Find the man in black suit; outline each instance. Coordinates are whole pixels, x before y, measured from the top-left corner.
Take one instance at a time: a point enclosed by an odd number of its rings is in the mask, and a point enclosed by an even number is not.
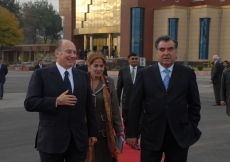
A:
[[[74,44],[67,40],[60,40],[57,45],[57,48],[55,52],[56,60],[56,65],[34,71],[30,81],[24,105],[26,110],[32,112],[39,112],[39,123],[35,146],[40,154],[41,162],[85,162],[88,146],[89,145],[93,145],[97,140],[98,132],[98,128],[96,116],[96,112],[93,101],[88,76],[85,72],[72,68],[76,60],[76,48]]]
[[[119,105],[121,100],[122,110],[122,116],[124,124],[124,126],[125,134],[128,124],[128,119],[129,109],[130,97],[132,92],[133,86],[135,82],[137,72],[144,67],[140,66],[138,66],[138,55],[135,53],[130,53],[128,56],[128,58],[129,66],[125,67],[121,69],[120,70],[118,74],[117,89],[117,94],[119,103]],[[140,149],[140,148],[137,144],[136,149]]]
[[[196,81],[196,76],[194,70],[179,64],[175,63],[177,56],[177,48],[178,44],[177,41],[168,36],[161,36],[156,40],[155,45],[157,52],[158,63],[146,68],[142,69],[138,72],[136,80],[133,89],[130,102],[129,121],[127,131],[127,143],[132,147],[136,146],[138,134],[138,125],[140,114],[142,107],[142,102],[144,102],[144,116],[142,121],[141,136],[141,162],[160,162],[163,152],[165,153],[165,161],[174,162],[186,162],[189,147],[193,144],[200,138],[201,134],[200,130],[198,128],[198,124],[200,120],[200,110],[201,108],[198,87]]]
[[[6,76],[8,72],[7,66],[2,62],[2,58],[0,58],[0,99],[4,98],[3,97],[4,89],[4,84],[6,79],[5,75]]]
[[[221,78],[224,67],[222,63],[219,61],[219,57],[216,55],[214,55],[213,58],[213,66],[211,70],[211,78],[210,83],[214,84],[213,85],[213,87],[215,98],[215,103],[211,106],[218,106],[222,105],[220,103],[220,94],[221,82]]]
[[[46,67],[43,65],[43,60],[40,59],[38,64],[35,66],[34,70]]]
[[[87,64],[87,60],[86,58],[85,64],[83,65],[77,66],[77,69],[87,72],[89,72],[88,65]],[[105,66],[103,74],[106,76],[108,76],[106,67]],[[91,55],[96,53],[94,52],[90,52],[87,54],[87,58],[90,56]]]

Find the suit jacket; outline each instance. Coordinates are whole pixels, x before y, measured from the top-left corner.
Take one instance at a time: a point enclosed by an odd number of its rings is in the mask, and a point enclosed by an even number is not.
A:
[[[216,84],[220,84],[221,83],[221,79],[222,73],[224,69],[224,68],[223,64],[219,61],[216,61],[216,64],[215,62],[211,70],[211,79],[215,85],[216,82]]]
[[[7,75],[8,71],[8,69],[6,65],[2,63],[0,71],[0,82],[4,84],[6,79],[5,76]]]
[[[120,70],[118,75],[117,88],[117,95],[119,103],[120,103],[121,95],[122,93],[122,109],[129,109],[129,105],[131,93],[132,93],[133,85],[133,84],[130,71],[130,66],[126,66],[128,67],[125,67],[121,69]],[[137,72],[144,67],[141,66],[137,66]]]
[[[221,80],[220,96],[220,100],[222,101],[226,101],[226,113],[229,117],[230,115],[230,68],[226,68],[223,72],[223,74]]]
[[[64,82],[56,65],[45,68],[43,68],[34,71],[29,84],[27,93],[26,98],[24,104],[26,110],[32,112],[39,112],[39,123],[37,135],[36,140],[36,146],[38,151],[54,154],[61,153],[65,152],[68,148],[72,132],[77,147],[79,151],[87,151],[88,147],[88,137],[95,137],[99,136],[98,131],[98,127],[95,108],[92,97],[91,88],[90,88],[88,75],[86,73],[76,69],[72,68],[73,77],[74,83],[74,88],[73,95],[75,95],[77,99],[77,102],[75,106],[56,106],[56,98],[65,91],[67,90]],[[87,117],[87,124],[85,118],[85,117]]]
[[[76,68],[79,69],[83,71],[88,72],[88,65],[81,65]],[[105,66],[103,74],[106,76],[108,76],[107,72],[107,68]]]
[[[34,69],[34,70],[39,69],[40,69],[40,68],[39,64],[37,64]],[[46,66],[42,65],[42,69],[43,68]]]
[[[173,69],[170,81],[169,82],[168,90],[166,91],[163,83],[159,69],[158,64],[145,68],[139,71],[134,86],[130,102],[129,116],[128,120],[133,122],[128,123],[127,133],[127,137],[138,137],[138,127],[139,117],[141,113],[142,105],[143,101],[145,110],[143,119],[142,123],[141,134],[141,148],[148,150],[158,151],[161,147],[163,142],[165,130],[167,122],[178,144],[183,148],[187,148],[196,142],[200,138],[201,134],[200,130],[197,127],[200,120],[200,110],[201,108],[199,95],[198,88],[196,81],[196,76],[193,69],[184,66],[179,64],[175,63]]]
[[[98,121],[99,127],[99,131],[106,135],[106,125],[105,120],[106,116],[104,100],[103,93],[103,87],[106,86],[101,80],[93,93],[94,98],[96,105],[96,109]],[[118,133],[123,132],[121,118],[119,108],[116,91],[114,85],[114,81],[112,78],[108,77],[107,76],[107,81],[110,93],[111,101],[112,112],[112,116],[113,120],[112,119],[113,125],[112,123],[115,132]]]

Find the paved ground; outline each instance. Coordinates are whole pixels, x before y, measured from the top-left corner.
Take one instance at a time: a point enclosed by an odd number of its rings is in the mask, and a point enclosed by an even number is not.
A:
[[[5,86],[5,92],[3,100],[0,100],[0,162],[39,162],[38,152],[34,148],[35,135],[37,130],[38,122],[38,113],[30,113],[25,111],[23,104],[29,80],[32,72],[10,71],[7,76],[7,80]],[[202,109],[201,113],[202,117],[199,127],[203,133],[201,139],[194,145],[190,148],[189,153],[188,162],[225,162],[230,161],[230,118],[225,113],[225,107],[218,106],[216,107],[211,106],[214,100],[214,97],[212,87],[209,83],[209,76],[205,75],[206,76],[197,76],[197,78],[202,104]],[[114,73],[110,73],[115,80],[116,83],[117,77]]]

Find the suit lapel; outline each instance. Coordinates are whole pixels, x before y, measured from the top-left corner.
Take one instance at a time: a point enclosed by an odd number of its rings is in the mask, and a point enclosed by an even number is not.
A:
[[[100,81],[96,88],[94,92],[94,94],[96,94],[102,90],[104,88],[105,84],[102,83],[104,82]]]
[[[79,92],[79,90],[82,85],[82,81],[78,71],[76,69],[72,68],[73,79],[74,85],[74,89],[73,94],[77,96],[77,95]]]
[[[180,77],[182,75],[182,71],[181,70],[175,62],[174,65],[170,80],[169,82],[168,91],[170,91],[170,90],[174,85]]]
[[[125,68],[125,72],[124,75],[127,75],[123,78],[127,78],[128,82],[131,82],[129,83],[133,84],[131,75],[130,70],[130,66],[128,66]]]
[[[165,91],[165,87],[164,87],[162,79],[160,73],[159,68],[157,63],[151,66],[151,71],[153,73],[149,75],[153,78],[154,81],[159,87],[161,89],[164,91]]]
[[[51,75],[51,79],[57,86],[62,92],[66,91],[67,89],[65,86],[63,79],[56,65],[52,66],[50,73],[51,73],[50,77]]]

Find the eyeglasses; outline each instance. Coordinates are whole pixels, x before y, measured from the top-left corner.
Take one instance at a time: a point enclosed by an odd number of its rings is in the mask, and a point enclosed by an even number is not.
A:
[[[131,58],[131,60],[138,60],[138,58]]]

